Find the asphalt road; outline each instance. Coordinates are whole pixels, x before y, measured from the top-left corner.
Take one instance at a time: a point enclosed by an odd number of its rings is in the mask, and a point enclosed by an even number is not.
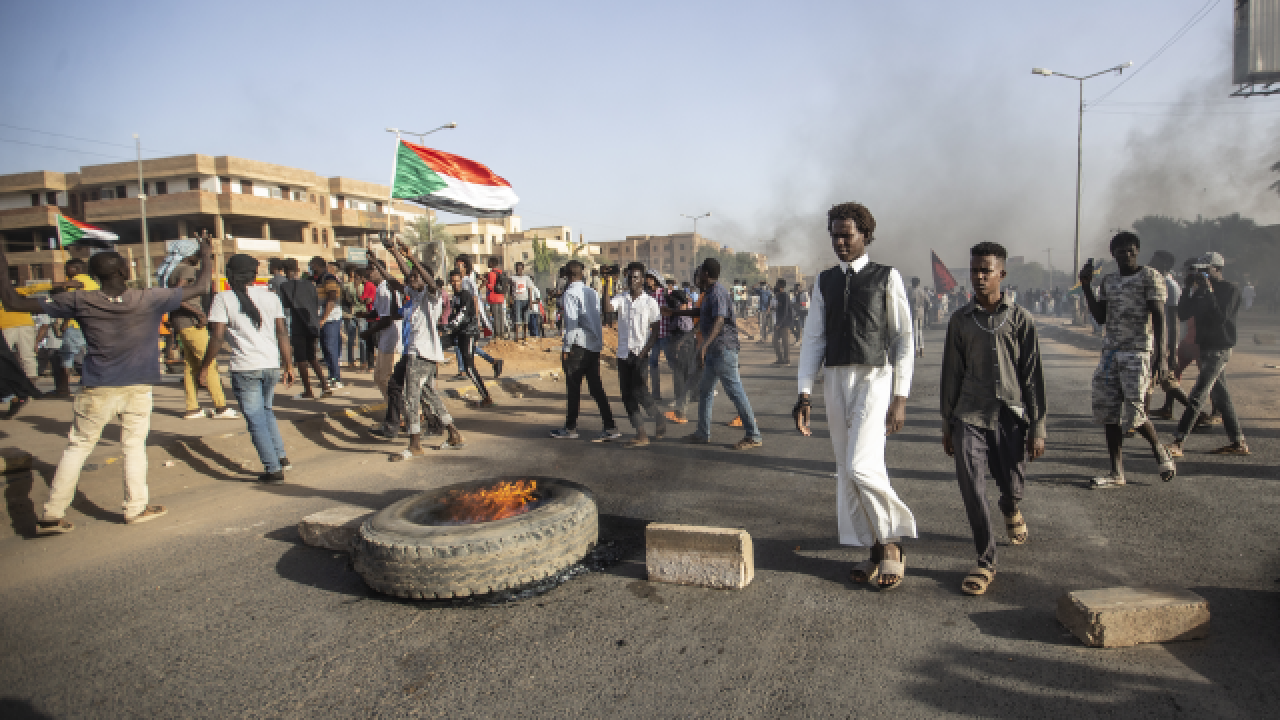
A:
[[[1107,466],[1101,432],[1088,415],[1088,381],[1096,356],[1050,339],[1044,342],[1051,408],[1049,456],[1032,465],[1024,508],[1032,539],[1023,547],[1001,546],[1001,572],[986,597],[964,597],[958,588],[975,555],[950,462],[940,450],[937,407],[939,329],[926,334],[930,354],[919,363],[905,430],[889,442],[890,475],[917,518],[921,537],[907,544],[908,579],[892,593],[852,586],[845,579],[856,553],[835,543],[833,458],[819,398],[812,440],[790,429],[795,371],[771,367],[772,355],[748,343],[742,371],[766,440],[760,451],[733,452],[740,430],[724,427],[733,410],[721,392],[711,446],[688,446],[670,438],[642,451],[545,437],[560,421],[563,403],[555,383],[495,410],[460,413],[469,448],[407,466],[386,463],[383,446],[361,446],[351,422],[333,422],[282,487],[266,488],[218,479],[155,499],[172,507],[170,516],[140,527],[97,522],[63,538],[0,538],[0,717],[774,717],[779,716],[1264,717],[1280,706],[1280,565],[1277,561],[1277,424],[1273,417],[1248,419],[1253,457],[1218,459],[1190,453],[1173,483],[1160,483],[1148,451],[1130,453],[1127,488],[1090,491],[1087,479]],[[403,602],[375,595],[349,568],[345,556],[301,545],[294,526],[301,517],[341,502],[377,508],[412,491],[465,479],[515,473],[559,475],[594,489],[606,537],[633,549],[626,561],[529,599],[488,607]],[[1209,599],[1214,625],[1208,640],[1116,650],[1086,649],[1054,620],[1055,601],[1065,590],[1121,585],[1185,587]],[[637,538],[648,521],[746,527],[754,539],[758,574],[746,591],[718,591],[647,583]],[[1218,438],[1195,437],[1193,449],[1208,449]],[[589,402],[582,428],[599,428]]]

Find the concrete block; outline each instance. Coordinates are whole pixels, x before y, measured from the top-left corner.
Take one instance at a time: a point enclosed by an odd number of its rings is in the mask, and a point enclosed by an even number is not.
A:
[[[1059,599],[1057,619],[1083,642],[1090,647],[1125,647],[1143,643],[1156,643],[1204,638],[1208,636],[1210,616],[1209,604],[1205,599],[1187,590],[1120,587],[1070,592]]]
[[[31,467],[32,457],[28,452],[17,450],[4,450],[0,452],[0,474],[5,474],[29,470]]]
[[[367,508],[344,505],[316,513],[305,518],[298,525],[299,533],[306,544],[331,550],[345,552],[349,550],[361,524],[373,512]]]
[[[646,526],[646,562],[649,581],[655,581],[718,588],[745,588],[754,578],[754,558],[751,537],[745,530],[737,529],[655,523]]]

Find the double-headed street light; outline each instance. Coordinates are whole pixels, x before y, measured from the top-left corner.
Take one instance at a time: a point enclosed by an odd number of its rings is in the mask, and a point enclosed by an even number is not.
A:
[[[697,224],[698,220],[712,216],[709,211],[701,215],[695,216],[685,214],[681,214],[682,217],[693,220],[693,235],[691,241],[691,257],[696,255],[697,229]]]
[[[1076,211],[1074,257],[1074,266],[1077,270],[1081,267],[1080,252],[1081,187],[1082,153],[1082,134],[1083,112],[1085,108],[1083,97],[1083,81],[1113,72],[1120,74],[1127,68],[1132,66],[1132,62],[1128,62],[1088,75],[1080,77],[1053,71],[1043,68],[1033,68],[1031,73],[1047,77],[1056,76],[1078,81],[1079,87],[1078,142],[1076,197]]]
[[[416,136],[421,144],[426,136],[443,129],[452,129],[457,127],[457,122],[451,122],[425,132],[411,132],[389,127],[385,131],[396,134],[397,144],[397,154],[399,150],[399,143],[401,134]],[[386,230],[389,237],[391,233],[391,224],[390,220],[394,201],[395,170],[396,166],[394,162],[391,180],[389,187],[386,224]],[[434,243],[430,210],[427,214],[427,244],[430,245]],[[439,277],[440,271],[443,267],[444,259],[443,243],[441,244],[438,255],[440,267],[437,268],[437,277]]]

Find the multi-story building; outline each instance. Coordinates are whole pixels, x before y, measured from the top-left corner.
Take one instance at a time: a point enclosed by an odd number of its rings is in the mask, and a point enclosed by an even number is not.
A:
[[[768,266],[765,272],[766,278],[771,288],[774,286],[779,278],[785,279],[790,287],[794,286],[795,284],[804,282],[805,278],[799,266],[793,265],[787,266]]]
[[[221,258],[237,252],[261,258],[294,257],[304,261],[316,255],[339,261],[356,260],[368,234],[389,228],[394,231],[433,212],[401,201],[387,204],[388,186],[341,177],[326,178],[310,171],[227,156],[187,155],[141,161],[150,255],[155,268],[166,252],[166,242],[206,230],[215,238],[215,253]],[[133,261],[136,278],[144,269],[137,162],[82,166],[79,173],[36,172],[0,176],[0,231],[15,280],[60,279],[67,253],[56,249],[57,215],[63,214],[116,233],[120,239],[117,249]]]
[[[647,268],[664,275],[671,276],[681,281],[691,279],[692,271],[701,260],[707,250],[714,252],[719,250],[717,243],[699,234],[687,233],[678,233],[665,236],[639,235],[629,236],[624,240],[598,243],[601,249],[599,262],[606,264],[625,264],[637,260],[645,264]]]
[[[489,257],[498,257],[506,269],[511,270],[516,262],[531,263],[535,256],[533,244],[535,239],[545,242],[548,249],[564,256],[578,256],[589,266],[598,260],[601,250],[599,245],[587,244],[580,239],[575,244],[571,227],[560,225],[522,229],[521,217],[513,215],[502,219],[477,219],[471,222],[447,224],[443,226],[454,239],[457,252],[470,254],[475,262],[483,267]]]

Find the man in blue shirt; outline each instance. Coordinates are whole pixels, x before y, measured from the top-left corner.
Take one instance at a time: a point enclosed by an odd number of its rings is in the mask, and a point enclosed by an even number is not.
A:
[[[196,283],[180,288],[129,289],[130,265],[118,252],[102,252],[89,259],[89,274],[102,286],[100,290],[65,293],[46,300],[26,298],[15,291],[9,279],[7,259],[0,248],[0,301],[11,310],[45,314],[53,318],[77,320],[85,337],[87,348],[82,375],[83,390],[74,397],[74,416],[68,447],[61,458],[39,526],[40,533],[67,533],[75,527],[63,517],[74,496],[82,465],[95,447],[105,425],[119,415],[125,480],[123,506],[126,525],[149,521],[167,513],[163,506],[148,504],[146,440],[149,431],[153,385],[161,381],[158,350],[161,316],[209,290],[213,264],[210,238],[204,236],[200,243],[201,270]]]
[[[586,380],[589,392],[599,408],[604,427],[593,442],[608,442],[622,437],[615,423],[600,375],[600,354],[602,347],[602,324],[600,312],[601,305],[598,294],[584,283],[584,266],[579,260],[571,260],[566,267],[569,281],[560,299],[564,332],[561,359],[566,382],[567,402],[567,413],[564,427],[550,432],[551,437],[559,439],[571,439],[579,437],[576,428],[580,407],[581,383]]]
[[[718,260],[707,257],[696,276],[703,293],[701,307],[689,310],[678,310],[662,307],[663,316],[698,316],[702,340],[697,352],[698,364],[703,370],[699,386],[699,415],[697,429],[688,438],[689,442],[705,444],[710,442],[711,418],[713,408],[715,383],[718,378],[736,408],[745,430],[745,437],[732,447],[739,450],[762,447],[762,439],[739,375],[738,356],[740,348],[735,312],[729,291],[718,281],[721,269]]]

